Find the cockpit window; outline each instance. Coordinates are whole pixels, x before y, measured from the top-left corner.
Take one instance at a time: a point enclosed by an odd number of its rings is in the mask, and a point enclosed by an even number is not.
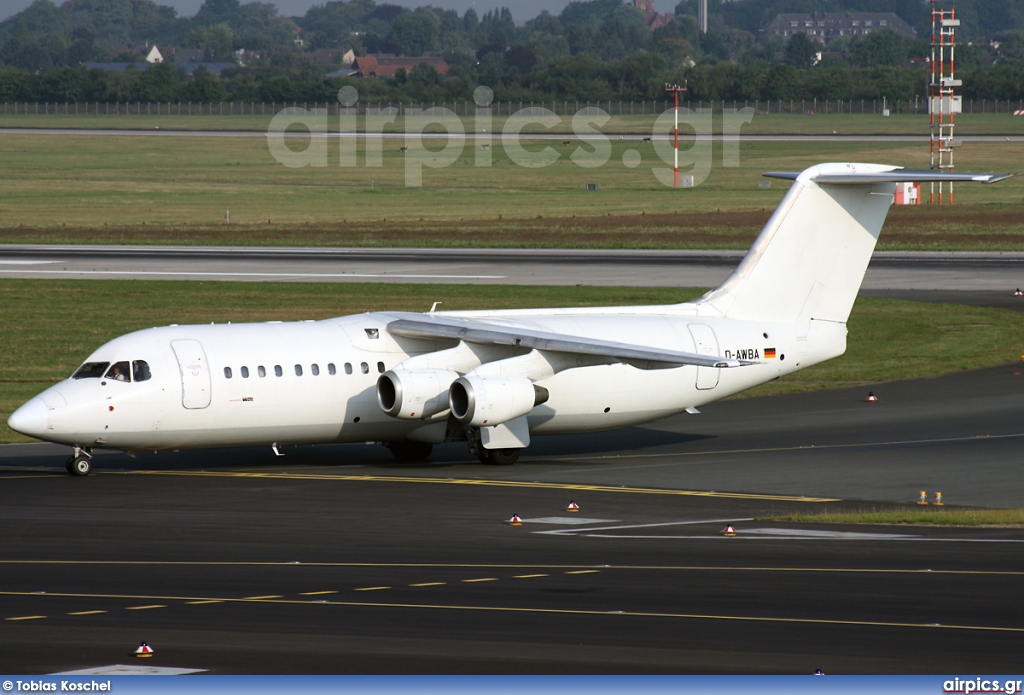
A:
[[[130,381],[129,370],[129,365],[128,361],[122,361],[112,364],[104,376],[107,379],[117,381]]]
[[[101,378],[104,374],[110,364],[109,362],[90,362],[82,365],[73,375],[71,379]]]
[[[149,366],[147,362],[142,360],[136,360],[132,362],[133,380],[137,382],[145,381],[151,379],[151,374]]]

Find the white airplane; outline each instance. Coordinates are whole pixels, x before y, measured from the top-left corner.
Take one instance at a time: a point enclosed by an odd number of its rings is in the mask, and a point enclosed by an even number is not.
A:
[[[74,374],[28,401],[9,417],[8,427],[25,435],[74,447],[66,469],[77,476],[91,473],[93,449],[154,450],[242,446],[382,441],[400,460],[426,459],[435,443],[462,439],[483,463],[513,464],[534,435],[589,432],[631,426],[690,410],[843,354],[846,347],[846,323],[899,181],[998,181],[1008,176],[912,170],[873,164],[830,163],[797,173],[769,172],[765,175],[795,181],[742,262],[724,283],[693,302],[661,306],[413,313],[377,312],[318,321],[157,327],[116,338],[97,349]]]

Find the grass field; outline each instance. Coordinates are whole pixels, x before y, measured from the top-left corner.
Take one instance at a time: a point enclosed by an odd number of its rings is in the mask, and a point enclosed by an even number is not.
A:
[[[953,509],[942,507],[926,506],[928,507],[906,507],[878,510],[868,510],[857,512],[832,512],[826,511],[819,514],[799,514],[757,519],[761,521],[791,521],[805,523],[827,523],[897,525],[972,526],[1024,526],[1024,509]]]
[[[555,141],[523,142],[523,152],[509,152],[497,142],[486,152],[473,143],[446,151],[444,141],[425,141],[427,148],[403,150],[401,141],[387,140],[359,144],[356,166],[341,166],[339,142],[326,143],[326,166],[288,168],[277,161],[263,138],[3,135],[0,140],[0,243],[108,243],[264,245],[706,248],[746,248],[789,186],[780,180],[763,189],[761,171],[798,170],[821,161],[873,161],[927,169],[929,152],[923,143],[741,142],[735,152],[740,166],[723,166],[723,142],[699,143],[680,156],[684,174],[690,161],[708,162],[706,180],[694,187],[675,189],[660,182],[658,175],[671,183],[671,145],[637,140],[610,140],[607,151],[587,160],[585,145]],[[992,186],[957,185],[956,205],[894,208],[879,248],[922,249],[1020,250],[1024,227],[1024,176]],[[1023,155],[1021,144],[971,143],[957,151],[957,170],[1017,172]],[[421,188],[406,185],[423,162]],[[297,137],[288,147],[301,151],[309,140]],[[478,156],[489,158],[489,166],[478,166]]]
[[[443,300],[446,311],[464,309],[655,304],[685,301],[700,294],[700,290],[576,287],[432,286],[377,284],[253,283],[217,283],[153,281],[90,281],[0,280],[0,325],[5,326],[4,348],[0,357],[0,443],[27,440],[6,428],[6,418],[16,407],[46,387],[70,375],[99,345],[121,334],[155,325],[222,322],[317,319],[381,309],[427,311],[434,300]],[[849,320],[848,354],[747,393],[762,394],[826,388],[929,375],[1010,362],[1017,358],[1024,343],[1024,325],[1016,311],[861,298]]]

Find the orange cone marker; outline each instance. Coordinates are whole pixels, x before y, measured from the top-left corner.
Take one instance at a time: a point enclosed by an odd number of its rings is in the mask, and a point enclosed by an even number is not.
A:
[[[736,536],[736,530],[732,524],[728,524],[723,530],[722,533],[724,536],[731,537]]]
[[[864,401],[869,403],[876,402],[879,400],[878,399],[873,392],[869,391],[868,397]]]
[[[928,505],[927,498],[927,491],[920,491],[918,505]]]
[[[506,522],[510,525],[514,526],[518,526],[522,525],[522,520],[517,514],[513,514],[513,516]]]
[[[936,495],[934,505],[937,506],[943,506],[942,496],[942,492],[936,492]]]
[[[579,510],[579,506],[574,501],[570,501],[566,509],[567,512],[578,512]]]
[[[135,656],[139,658],[146,658],[154,656],[154,651],[144,640],[140,645],[135,652]]]

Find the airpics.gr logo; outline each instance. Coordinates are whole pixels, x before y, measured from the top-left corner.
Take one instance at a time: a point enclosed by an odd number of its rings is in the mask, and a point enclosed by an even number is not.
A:
[[[592,169],[610,164],[613,155],[612,138],[600,131],[613,117],[601,108],[586,107],[564,117],[545,107],[524,107],[502,118],[500,133],[494,132],[493,91],[481,85],[474,91],[475,113],[461,117],[447,107],[411,108],[382,107],[357,109],[358,91],[349,85],[338,91],[337,129],[332,130],[327,109],[285,108],[273,117],[266,133],[268,147],[275,160],[288,168],[330,167],[332,143],[337,142],[337,167],[384,167],[384,141],[398,140],[404,161],[404,186],[422,187],[424,168],[439,169],[452,165],[462,157],[468,144],[474,149],[474,167],[494,166],[492,145],[501,147],[512,164],[526,168],[541,168],[553,165],[565,156],[579,168]],[[713,117],[710,110],[670,109],[657,116],[649,136],[618,136],[631,142],[621,154],[621,164],[630,169],[642,165],[644,148],[651,148],[660,163],[675,165],[676,152],[673,140],[676,124],[689,145],[678,152],[678,170],[689,177],[688,186],[700,185],[708,178],[713,162]],[[722,167],[738,167],[740,129],[753,120],[754,109],[744,108],[721,114]],[[655,166],[650,169],[656,180],[666,186],[675,186],[673,166]],[[294,136],[309,138],[302,150],[291,149],[287,141]],[[542,141],[560,141],[571,148],[566,154],[547,144],[537,147]],[[557,130],[569,118],[572,136]],[[363,156],[360,162],[358,143],[364,142]]]
[[[943,693],[1004,693],[1008,695],[1014,695],[1021,692],[1022,686],[1022,680],[989,678],[988,679],[979,677],[968,679],[956,678],[943,681]]]

